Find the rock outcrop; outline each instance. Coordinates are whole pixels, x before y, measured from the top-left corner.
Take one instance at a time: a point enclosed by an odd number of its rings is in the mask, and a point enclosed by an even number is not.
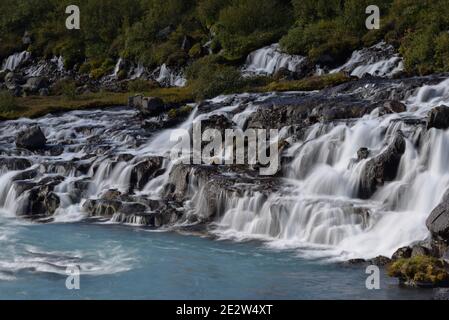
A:
[[[42,131],[40,127],[36,125],[23,130],[19,133],[16,138],[16,145],[19,147],[31,150],[36,150],[45,148],[46,142],[46,138]]]
[[[449,128],[449,107],[443,105],[443,106],[434,107],[428,114],[427,127],[429,129],[433,128],[440,129],[445,129]]]
[[[404,152],[406,143],[403,134],[399,130],[396,134],[392,142],[383,152],[367,162],[362,171],[359,186],[359,197],[363,199],[369,198],[376,191],[378,187],[383,185],[385,181],[392,181],[396,176],[401,159]]]

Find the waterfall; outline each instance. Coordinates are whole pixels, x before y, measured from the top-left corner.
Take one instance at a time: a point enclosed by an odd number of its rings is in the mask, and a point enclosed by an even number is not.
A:
[[[278,43],[256,50],[248,55],[245,65],[242,70],[244,75],[272,75],[281,69],[285,68],[293,72],[297,72],[306,63],[306,58],[298,55],[290,55],[281,51],[279,44]]]
[[[364,48],[360,50],[354,51],[350,59],[342,66],[331,71],[333,73],[344,71],[349,73],[352,75],[360,78],[367,74],[380,77],[391,77],[400,72],[404,69],[403,60],[394,50],[393,46],[388,45],[384,42],[381,42],[369,48]]]
[[[30,59],[31,55],[32,54],[27,51],[22,51],[24,52],[16,53],[8,57],[4,62],[2,66],[2,70],[14,71],[16,68]]]
[[[409,118],[423,120],[431,107],[449,102],[449,79],[440,83],[422,86],[404,101],[407,107],[405,113],[380,115],[377,109],[361,118],[317,123],[301,128],[301,134],[293,135],[291,126],[283,127],[279,137],[289,142],[283,154],[283,169],[281,177],[262,178],[245,169],[220,166],[203,166],[214,172],[210,177],[194,165],[187,167],[187,178],[173,176],[179,163],[170,159],[168,154],[177,144],[169,140],[175,129],[190,130],[195,122],[213,117],[228,120],[234,128],[245,129],[263,108],[279,108],[284,105],[295,106],[295,102],[311,97],[323,102],[323,92],[248,94],[222,96],[192,106],[194,111],[176,127],[163,116],[146,120],[160,123],[167,127],[158,131],[144,129],[135,109],[117,108],[102,110],[74,111],[61,115],[51,115],[33,120],[23,119],[3,122],[0,131],[1,142],[0,169],[0,215],[10,217],[22,213],[28,206],[43,211],[41,204],[49,205],[57,198],[57,210],[44,218],[57,222],[77,221],[86,217],[89,203],[101,202],[95,212],[106,213],[103,218],[114,223],[151,224],[155,221],[159,203],[165,201],[165,191],[173,189],[173,183],[185,184],[184,199],[169,200],[164,205],[180,205],[175,208],[163,207],[163,215],[176,211],[180,218],[169,223],[187,223],[213,220],[210,231],[219,237],[241,240],[258,239],[275,248],[295,248],[304,256],[344,260],[354,258],[370,258],[380,255],[390,256],[400,247],[426,239],[429,235],[425,221],[430,212],[441,200],[449,187],[449,130],[426,129],[425,124],[410,124]],[[367,197],[360,196],[361,178],[371,160],[387,150],[398,135],[404,136],[405,151],[398,162],[396,178],[387,181]],[[31,124],[40,125],[48,140],[47,150],[32,152],[16,148],[14,141],[18,132]],[[368,158],[358,157],[359,148],[368,148]],[[384,80],[393,87],[406,80]],[[214,178],[226,182],[213,186]],[[338,99],[354,93],[338,93]],[[386,90],[374,85],[378,82],[373,82],[374,90]],[[152,165],[155,157],[164,159]],[[136,170],[144,163],[142,171]],[[45,197],[39,203],[37,197]]]
[[[183,87],[186,85],[187,81],[182,75],[173,71],[165,64],[163,64],[160,69],[159,75],[156,80],[158,82],[164,85],[178,87]]]

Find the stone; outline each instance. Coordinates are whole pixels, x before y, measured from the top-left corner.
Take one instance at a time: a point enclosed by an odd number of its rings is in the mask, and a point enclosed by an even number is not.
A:
[[[401,131],[398,131],[395,136],[391,144],[380,154],[367,162],[362,170],[359,186],[359,197],[363,199],[371,197],[377,189],[378,187],[383,185],[385,181],[392,181],[396,176],[400,161],[405,150],[405,140]]]
[[[429,230],[434,238],[443,240],[444,241],[449,241],[449,201],[443,201],[433,210],[429,216],[426,221],[426,225]]]
[[[406,258],[410,258],[412,254],[412,248],[408,247],[403,247],[401,248],[400,248],[393,254],[392,259],[393,260],[403,259]]]
[[[28,128],[18,133],[16,140],[16,145],[19,147],[31,150],[36,150],[45,148],[46,142],[46,138],[39,126],[35,125]]]
[[[438,129],[445,129],[449,128],[449,107],[442,105],[443,106],[434,107],[428,114],[427,125],[427,129],[435,128]]]
[[[145,117],[152,117],[157,116],[166,111],[166,106],[162,99],[155,97],[144,97],[139,95],[128,98],[128,106],[135,109],[139,110],[140,114]]]
[[[361,148],[360,148],[357,153],[358,160],[360,161],[368,158],[370,154],[370,152],[368,148],[363,148],[365,147]]]

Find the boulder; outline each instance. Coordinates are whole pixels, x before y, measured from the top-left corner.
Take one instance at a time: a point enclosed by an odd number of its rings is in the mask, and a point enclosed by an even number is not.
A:
[[[368,158],[370,154],[370,152],[368,148],[360,148],[357,153],[358,162],[359,161],[360,161]]]
[[[166,106],[162,99],[155,97],[144,97],[140,95],[128,98],[128,106],[131,108],[135,108],[139,111],[142,116],[147,117],[152,117],[157,116],[166,111]]]
[[[427,125],[427,129],[435,128],[438,129],[445,129],[449,128],[449,107],[443,105],[433,108],[428,114]]]
[[[403,259],[406,258],[410,258],[412,254],[412,248],[408,247],[403,247],[401,248],[400,248],[393,254],[392,259],[393,260]]]
[[[379,108],[379,115],[391,114],[396,113],[401,113],[407,111],[407,109],[406,105],[399,101],[395,100],[388,100],[380,107]]]
[[[17,87],[22,85],[24,82],[24,78],[20,74],[12,72],[10,72],[5,75],[4,80],[6,86],[8,90],[13,91],[15,91]]]
[[[44,77],[30,77],[23,86],[23,90],[27,93],[39,93],[40,90],[48,88],[48,80]]]
[[[429,230],[434,238],[443,240],[444,241],[449,241],[449,201],[444,201],[438,205],[431,213],[429,217],[428,217],[426,221],[426,225]]]
[[[35,125],[24,130],[18,133],[16,140],[16,145],[19,147],[31,150],[36,150],[43,149],[46,144],[46,138],[42,131],[40,127]]]
[[[398,131],[395,136],[391,144],[380,154],[367,162],[362,170],[359,186],[359,197],[363,199],[371,197],[379,186],[383,185],[385,181],[392,181],[396,176],[402,155],[405,151],[405,147],[406,143],[403,135],[401,131]]]
[[[17,171],[24,170],[30,167],[31,167],[32,163],[28,159],[20,158],[0,158],[0,167],[1,169],[5,169],[8,171]]]

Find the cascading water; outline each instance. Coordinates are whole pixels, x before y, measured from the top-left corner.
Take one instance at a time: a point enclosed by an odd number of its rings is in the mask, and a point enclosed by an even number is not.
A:
[[[333,73],[343,71],[350,73],[353,76],[362,77],[366,74],[381,77],[391,77],[404,70],[403,60],[395,51],[391,45],[387,45],[385,42],[381,42],[371,47],[355,51],[354,51],[350,59],[342,66],[331,71]]]
[[[159,75],[156,80],[160,83],[168,86],[183,87],[186,85],[187,81],[182,75],[174,72],[168,67],[164,64],[163,64],[160,69]]]
[[[221,237],[239,239],[258,238],[277,248],[300,248],[302,254],[312,257],[329,257],[333,259],[370,258],[380,255],[390,256],[398,248],[426,238],[428,233],[424,222],[430,212],[441,200],[449,185],[449,171],[444,164],[449,155],[449,133],[445,130],[427,129],[423,125],[409,124],[405,119],[424,117],[432,106],[449,102],[448,80],[439,84],[421,87],[405,101],[408,110],[402,113],[380,116],[376,110],[360,119],[315,124],[309,127],[300,138],[294,139],[288,135],[289,130],[281,130],[280,137],[290,143],[285,155],[290,161],[284,165],[284,176],[274,189],[247,188],[253,181],[244,172],[242,182],[230,189],[224,189],[215,196],[216,204],[210,203],[208,196],[210,179],[199,174],[193,165],[189,172],[182,219],[170,221],[176,223],[210,218],[212,209],[217,213],[213,232]],[[176,161],[170,161],[168,156],[175,143],[168,142],[174,129],[190,130],[194,122],[222,116],[243,130],[248,124],[248,119],[264,105],[273,101],[301,97],[303,93],[283,94],[247,94],[218,97],[206,103],[202,108],[193,105],[195,111],[175,128],[164,129],[156,133],[144,129],[134,110],[119,109],[72,112],[57,116],[48,116],[34,121],[25,119],[4,122],[0,132],[2,156],[0,163],[0,204],[2,217],[31,214],[30,210],[43,209],[35,202],[37,195],[46,197],[42,200],[54,213],[40,218],[57,222],[77,221],[85,218],[88,213],[116,223],[146,224],[157,225],[153,207],[160,202],[171,182],[173,171],[178,169]],[[372,158],[387,150],[399,132],[405,136],[405,151],[400,161],[396,178],[380,187],[367,199],[359,197],[360,181],[364,169]],[[48,140],[47,149],[37,153],[16,148],[13,144],[17,132],[32,123],[40,125]],[[356,160],[359,148],[367,148],[370,153],[369,158]],[[219,174],[230,181],[241,173],[224,171]],[[314,91],[309,97],[322,94]],[[150,169],[153,176],[145,175]],[[46,193],[47,187],[52,188],[50,193]],[[150,121],[161,122],[155,118]]]
[[[283,68],[285,68],[293,72],[299,71],[306,61],[305,57],[297,55],[290,55],[281,51],[279,44],[272,44],[272,45],[259,49],[249,54],[245,65],[242,70],[244,75],[271,75]]]
[[[16,53],[10,56],[3,62],[2,69],[3,70],[13,71],[21,65],[30,59],[31,55],[32,54],[27,51],[22,51],[24,52]]]

